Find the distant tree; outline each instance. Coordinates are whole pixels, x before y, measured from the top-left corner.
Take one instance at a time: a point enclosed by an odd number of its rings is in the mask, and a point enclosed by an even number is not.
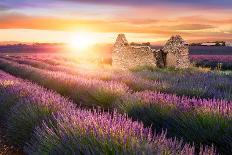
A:
[[[142,43],[143,46],[150,46],[151,45],[150,42],[145,42],[147,43]]]
[[[201,43],[192,43],[190,44],[188,45],[190,46],[201,46]]]
[[[137,44],[134,43],[136,42],[131,42],[130,45],[132,45],[132,46]]]
[[[215,47],[216,46],[226,46],[226,43],[223,41],[216,41]]]
[[[222,46],[226,46],[226,42],[224,41],[222,41]]]
[[[218,41],[217,40],[215,46],[221,46],[220,42]]]

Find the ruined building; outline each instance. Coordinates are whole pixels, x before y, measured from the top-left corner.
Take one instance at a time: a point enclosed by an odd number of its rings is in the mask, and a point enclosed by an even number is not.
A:
[[[187,68],[190,66],[189,55],[189,49],[187,43],[178,35],[174,36],[172,36],[166,43],[163,48],[155,51],[156,59],[157,63],[157,67],[168,67],[183,68]]]
[[[133,43],[129,44],[124,34],[119,34],[113,48],[112,55],[112,64],[113,66],[125,69],[131,68],[137,66],[145,65],[161,67],[167,67],[184,68],[188,68],[190,64],[189,57],[189,51],[188,46],[184,40],[179,35],[175,36],[172,36],[167,42],[163,48],[158,50],[152,49],[149,43],[145,43],[139,44]]]
[[[112,57],[112,65],[118,67],[126,69],[141,65],[151,65],[156,66],[155,61],[155,57],[153,52],[150,46],[145,44],[140,44],[132,45],[134,44],[129,44],[124,34],[119,34],[113,48]]]

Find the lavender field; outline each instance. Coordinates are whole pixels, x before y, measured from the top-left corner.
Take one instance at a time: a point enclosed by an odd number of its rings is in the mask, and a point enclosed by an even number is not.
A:
[[[191,57],[190,58],[193,63],[195,63],[196,66],[207,67],[212,68],[210,69],[227,70],[232,70],[232,55],[191,55]]]
[[[228,155],[232,154],[232,74],[226,74],[220,71],[194,67],[188,69],[178,70],[170,68],[161,69],[148,67],[140,67],[129,70],[122,70],[105,65],[82,64],[75,57],[59,54],[0,54],[0,119],[5,129],[10,144],[26,154],[122,154],[131,154],[135,155],[146,154],[179,155],[213,155],[217,154]],[[209,56],[191,56],[192,60],[199,62],[206,59],[214,61],[219,60],[227,63],[231,63],[232,58],[228,56],[221,57]]]

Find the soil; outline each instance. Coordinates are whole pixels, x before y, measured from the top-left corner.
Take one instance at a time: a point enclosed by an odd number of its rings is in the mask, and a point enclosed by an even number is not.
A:
[[[24,155],[24,152],[23,154],[22,150],[19,149],[14,147],[15,146],[10,145],[8,141],[5,132],[6,134],[5,129],[0,121],[0,155]]]

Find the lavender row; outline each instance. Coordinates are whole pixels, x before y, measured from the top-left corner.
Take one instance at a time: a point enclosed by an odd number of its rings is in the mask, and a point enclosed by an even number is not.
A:
[[[100,67],[92,66],[89,67],[77,65],[77,64],[71,67],[70,66],[66,66],[62,64],[58,65],[50,65],[46,63],[37,60],[33,60],[17,56],[16,58],[7,56],[7,57],[2,56],[2,58],[22,64],[30,65],[30,66],[41,69],[46,69],[44,70],[63,72],[69,74],[83,78],[89,79],[93,79],[105,81],[115,81],[119,82],[124,83],[128,86],[133,90],[136,91],[145,90],[149,89],[150,90],[162,90],[166,87],[165,83],[148,80],[141,78],[143,77],[135,76],[129,72],[114,69],[110,68],[110,69],[106,68],[102,69]]]
[[[97,105],[108,108],[111,107],[113,102],[120,96],[126,93],[130,90],[128,86],[122,83],[114,81],[104,81],[93,79],[88,79],[81,77],[70,75],[66,73],[62,72],[56,72],[43,70],[39,69],[26,65],[18,64],[18,63],[2,59],[0,59],[0,68],[14,75],[19,76],[23,78],[28,79],[41,85],[45,87],[56,91],[63,95],[69,97],[78,103],[80,103],[83,105],[92,107]]]
[[[44,86],[48,88],[56,91],[69,97],[78,103],[78,102],[82,102],[82,104],[88,103],[89,100],[93,103],[89,106],[97,105],[109,108],[114,106],[113,104],[120,98],[127,94],[133,94],[132,96],[136,94],[126,85],[123,83],[112,81],[104,81],[93,79],[87,79],[82,77],[74,76],[61,72],[56,72],[38,69],[30,66],[26,65],[19,64],[8,60],[0,59],[0,67],[12,74],[31,80]],[[197,109],[202,108],[208,107],[210,112],[214,113],[216,109],[216,112],[220,107],[219,113],[224,116],[228,115],[222,111],[222,109],[229,110],[228,112],[230,112],[232,104],[231,101],[229,101],[218,99],[201,99],[185,97],[180,97],[170,94],[158,93],[162,95],[169,96],[176,101],[173,104],[186,103],[186,105],[191,105],[194,103],[195,108],[197,105]],[[168,100],[164,96],[163,100]],[[172,100],[168,102],[174,102]],[[150,91],[144,91],[147,92],[152,92]]]
[[[219,75],[215,73],[211,72],[206,72],[195,69],[176,71],[168,71],[156,69],[155,71],[149,71],[145,70],[133,73],[126,71],[113,70],[96,68],[94,69],[90,69],[78,67],[74,68],[60,65],[56,66],[51,65],[35,60],[30,60],[22,58],[8,58],[20,63],[26,64],[43,69],[56,71],[60,71],[79,76],[86,78],[102,80],[107,81],[111,80],[125,83],[128,86],[135,91],[148,90],[161,91],[167,93],[174,93],[180,95],[195,97],[208,98],[215,98],[231,100],[232,98],[232,76]]]
[[[211,67],[209,68],[220,70],[231,70],[232,68],[232,56],[230,55],[192,55],[190,58],[193,63],[195,63],[196,66]]]
[[[214,144],[217,148],[221,154],[232,154],[232,135],[232,103],[224,100],[208,99],[200,99],[184,97],[179,97],[175,95],[166,94],[157,92],[145,91],[143,92],[139,92],[132,94],[127,94],[116,104],[119,111],[126,113],[134,119],[139,120],[145,123],[145,125],[149,125],[154,124],[154,129],[159,132],[163,129],[167,129],[168,133],[168,136],[173,136],[180,137],[189,142],[195,143],[197,148],[201,144]]]
[[[103,80],[112,80],[125,83],[134,91],[149,90],[161,91],[168,93],[174,93],[180,95],[205,98],[215,98],[231,100],[232,98],[232,76],[222,75],[218,75],[217,73],[206,71],[201,71],[198,69],[193,68],[188,70],[172,71],[168,71],[156,69],[155,71],[150,71],[144,70],[140,72],[132,73],[127,71],[123,71],[97,68],[91,69],[86,69],[88,68],[81,69],[81,67],[72,67],[62,66],[61,64],[57,66],[49,65],[40,61],[34,60],[29,60],[22,58],[15,58],[14,61],[21,63],[48,70],[56,70],[76,75],[87,78]],[[39,56],[36,58],[39,59]]]
[[[182,95],[194,97],[209,98],[214,98],[231,100],[232,98],[232,76],[230,75],[224,75],[213,72],[196,69],[192,68],[193,69],[183,70],[177,70],[179,71],[168,69],[157,69],[154,71],[144,70],[136,72],[135,71],[135,75],[140,76],[146,79],[153,80],[158,83],[160,82],[165,83],[166,87],[165,89],[160,91],[168,93],[174,93],[179,95],[182,96]]]
[[[47,63],[48,64],[55,66],[58,65],[62,65],[71,67],[75,67],[80,63],[76,62],[68,61],[63,57],[61,56],[63,55],[51,54],[35,54],[31,55],[33,54],[28,55],[21,54],[19,55],[1,55],[5,57],[5,58],[7,57],[11,58],[20,59],[24,58],[30,60],[35,60]]]
[[[49,91],[41,87],[36,85],[29,82],[25,82],[22,80],[9,75],[1,71],[0,72],[0,107],[1,105],[0,117],[5,119],[7,123],[6,124],[8,133],[13,144],[22,146],[27,141],[30,139],[33,128],[41,122],[41,118],[46,118],[54,112],[69,109],[75,106],[70,102],[64,98],[58,95],[51,91]]]
[[[183,144],[175,139],[167,139],[164,133],[160,135],[153,135],[150,128],[144,128],[143,124],[129,119],[126,115],[122,115],[115,112],[112,114],[93,110],[93,111],[76,108],[73,103],[53,92],[47,90],[34,84],[15,78],[0,71],[0,105],[1,109],[4,108],[4,113],[0,113],[0,117],[5,119],[8,133],[6,133],[10,136],[11,142],[24,148],[25,153],[30,154],[99,154],[162,154],[166,153],[171,154],[188,154],[193,155],[196,153],[194,148],[187,144]],[[207,147],[204,150],[202,146],[199,154],[215,154],[214,149]]]
[[[175,95],[151,92],[132,93],[127,86],[124,86],[118,83],[114,85],[110,85],[110,83],[106,83],[98,82],[94,80],[82,79],[62,73],[50,72],[46,71],[4,60],[1,60],[0,67],[11,73],[31,80],[43,85],[48,88],[55,90],[70,97],[77,103],[82,103],[82,105],[93,106],[97,105],[106,108],[117,108],[122,113],[126,112],[130,116],[135,119],[140,119],[148,126],[155,124],[154,129],[161,131],[162,127],[168,129],[168,133],[173,136],[184,137],[184,140],[194,142],[198,147],[200,143],[207,144],[214,143],[220,150],[224,151],[230,144],[230,139],[231,127],[230,123],[231,119],[231,107],[232,105],[230,101],[211,99],[192,99],[185,97],[179,97]],[[208,124],[204,121],[200,120],[208,120],[212,123]],[[226,137],[220,141],[216,139],[222,137],[222,136]],[[186,132],[186,129],[191,129],[192,132]],[[136,97],[142,95],[142,100]],[[202,134],[201,131],[202,131],[209,134]],[[215,129],[214,133],[210,132]],[[183,123],[183,119],[186,121]],[[178,132],[182,130],[184,132]],[[171,130],[176,130],[175,132]]]
[[[232,62],[232,55],[191,55],[190,58],[192,61],[201,61],[206,60],[210,61],[225,62]]]
[[[124,106],[131,106],[131,104],[138,103],[138,101],[146,105],[157,104],[160,106],[170,106],[170,108],[180,109],[185,110],[182,112],[187,111],[193,110],[199,113],[210,114],[215,115],[219,115],[225,118],[232,118],[232,102],[230,101],[214,99],[212,99],[190,98],[185,96],[178,96],[174,94],[168,94],[159,92],[149,91],[140,91],[142,92],[137,92],[130,94],[126,94],[122,97],[124,102],[128,102],[131,103]]]

